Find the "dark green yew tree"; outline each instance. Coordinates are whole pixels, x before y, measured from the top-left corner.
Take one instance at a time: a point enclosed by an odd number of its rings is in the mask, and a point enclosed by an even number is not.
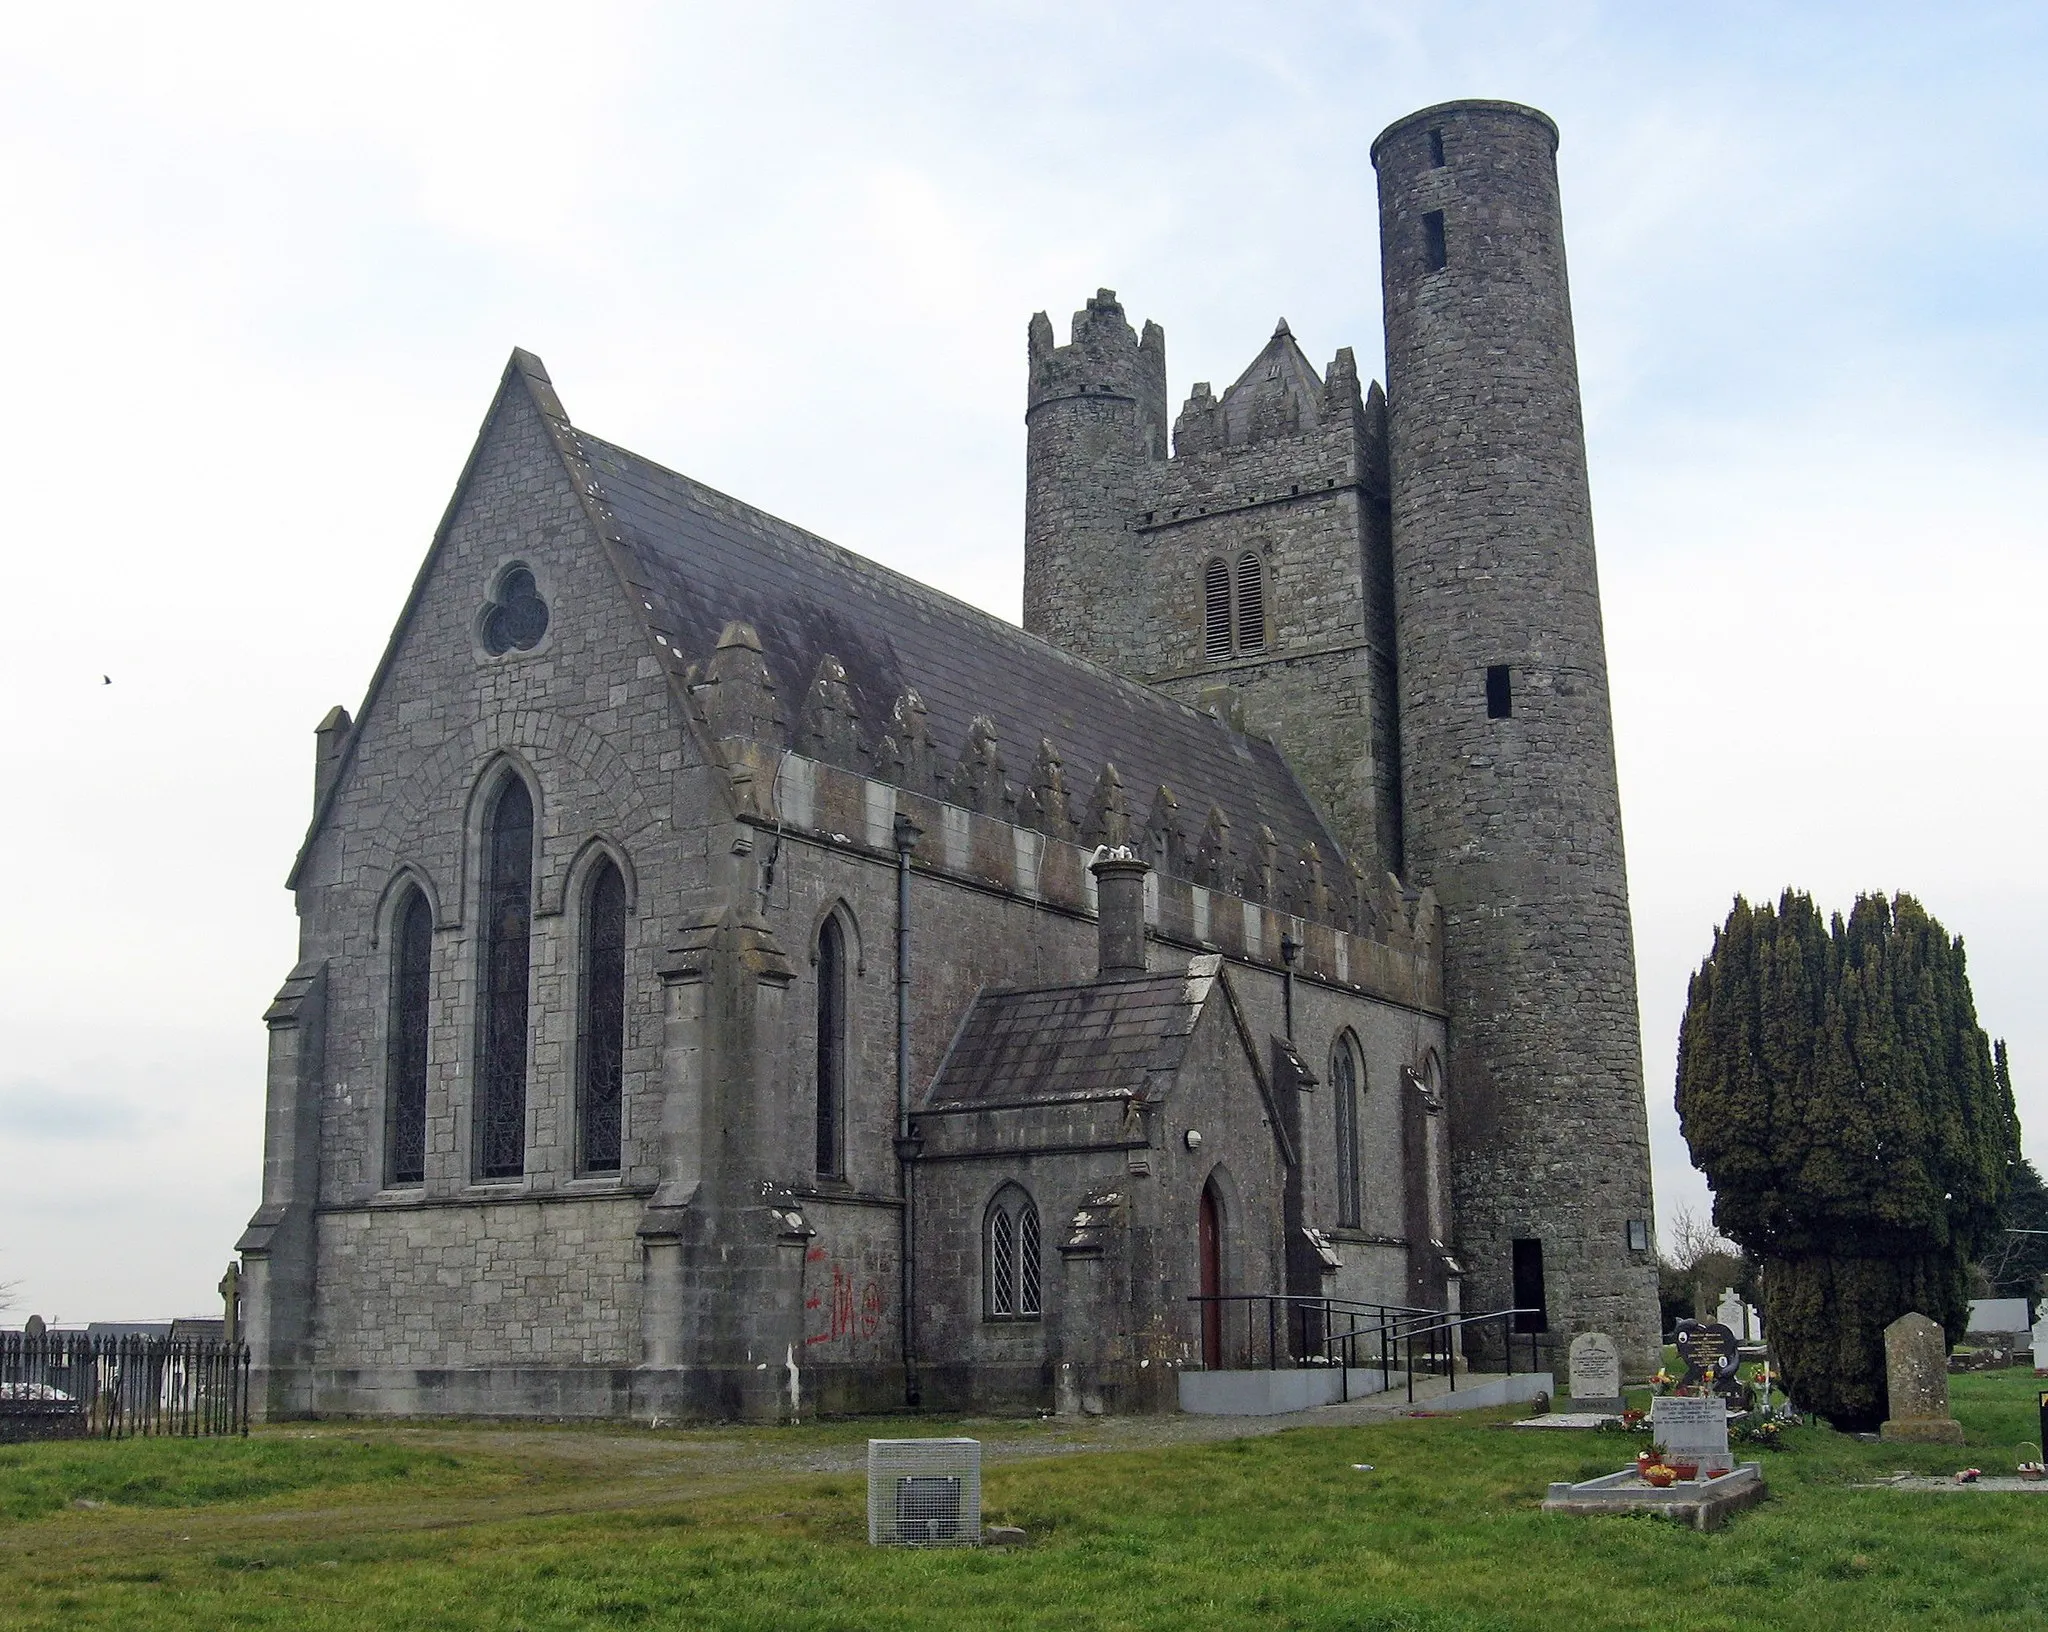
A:
[[[1738,900],[1691,984],[1679,1044],[1677,1106],[1691,1154],[1715,1191],[1714,1223],[1762,1265],[1762,1305],[1767,1332],[1795,1399],[1845,1429],[1874,1427],[1886,1410],[1882,1329],[1904,1313],[1918,1309],[1959,1339],[1968,1313],[1967,1264],[2000,1235],[2000,1208],[2020,1152],[2014,1099],[1976,1017],[1960,939],[1952,939],[1910,896],[1859,898],[1849,916],[1823,920],[1809,896],[1787,890],[1774,909]]]

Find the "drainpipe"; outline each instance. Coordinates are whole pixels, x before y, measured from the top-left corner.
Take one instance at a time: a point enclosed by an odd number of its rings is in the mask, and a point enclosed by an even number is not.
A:
[[[892,831],[897,857],[896,968],[896,1074],[897,1120],[895,1148],[899,1165],[900,1226],[900,1316],[906,1404],[914,1409],[922,1403],[918,1374],[915,1314],[915,1161],[919,1141],[913,1136],[910,1115],[910,859],[923,830],[906,814],[897,813]]]
[[[1284,930],[1279,949],[1283,967],[1284,1031],[1290,1043],[1294,1036],[1294,965],[1302,948],[1302,944]]]

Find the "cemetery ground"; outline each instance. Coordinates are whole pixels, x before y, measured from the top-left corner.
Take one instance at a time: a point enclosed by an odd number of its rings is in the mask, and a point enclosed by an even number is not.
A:
[[[2017,1368],[1954,1379],[1966,1449],[1861,1442],[1811,1425],[1763,1457],[1773,1499],[1710,1535],[1651,1518],[1573,1518],[1539,1511],[1546,1484],[1618,1468],[1635,1445],[1626,1435],[1512,1430],[1508,1412],[1311,1426],[1186,1418],[1112,1422],[839,1422],[791,1428],[625,1429],[293,1423],[234,1440],[93,1442],[0,1448],[0,1626],[32,1628],[557,1629],[580,1628],[1224,1628],[1407,1629],[1709,1628],[2048,1627],[2048,1495],[1858,1489],[1896,1472],[2007,1471],[2036,1433],[2036,1381]],[[1028,1547],[971,1551],[876,1550],[866,1546],[861,1458],[869,1434],[964,1432],[985,1441],[985,1518],[1026,1528]]]

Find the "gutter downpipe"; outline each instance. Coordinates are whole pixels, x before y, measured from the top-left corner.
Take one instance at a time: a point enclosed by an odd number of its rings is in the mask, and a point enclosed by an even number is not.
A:
[[[920,1142],[913,1134],[910,1116],[910,860],[923,831],[907,814],[897,813],[892,829],[897,858],[896,947],[896,1079],[897,1121],[895,1147],[899,1168],[901,1278],[899,1300],[906,1405],[914,1409],[921,1405],[921,1389],[917,1366],[915,1242],[915,1162]]]

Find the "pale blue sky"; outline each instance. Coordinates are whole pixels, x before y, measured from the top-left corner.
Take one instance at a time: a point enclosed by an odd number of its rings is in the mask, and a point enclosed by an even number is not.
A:
[[[10,887],[0,954],[0,1279],[21,1283],[17,1309],[70,1320],[202,1311],[257,1193],[264,1006],[292,961],[294,922],[281,882],[308,812],[312,724],[361,693],[512,344],[540,351],[580,424],[1010,617],[1019,601],[1024,322],[1043,306],[1058,325],[1099,284],[1166,326],[1173,392],[1234,377],[1283,313],[1319,364],[1344,343],[1377,375],[1380,344],[1370,139],[1400,113],[1459,95],[1531,101],[1556,117],[1606,600],[1662,1212],[1701,1198],[1669,1111],[1673,1040],[1686,977],[1735,891],[1910,889],[1968,943],[1983,1022],[2012,1040],[2033,1155],[2048,1159],[2042,804],[2048,796],[2038,625],[2048,589],[2043,523],[2048,12],[2037,6],[1488,6],[755,5],[723,8],[352,5],[318,21],[271,6],[45,8],[0,37],[0,198],[12,252],[0,267],[9,639],[0,645],[0,846]]]

